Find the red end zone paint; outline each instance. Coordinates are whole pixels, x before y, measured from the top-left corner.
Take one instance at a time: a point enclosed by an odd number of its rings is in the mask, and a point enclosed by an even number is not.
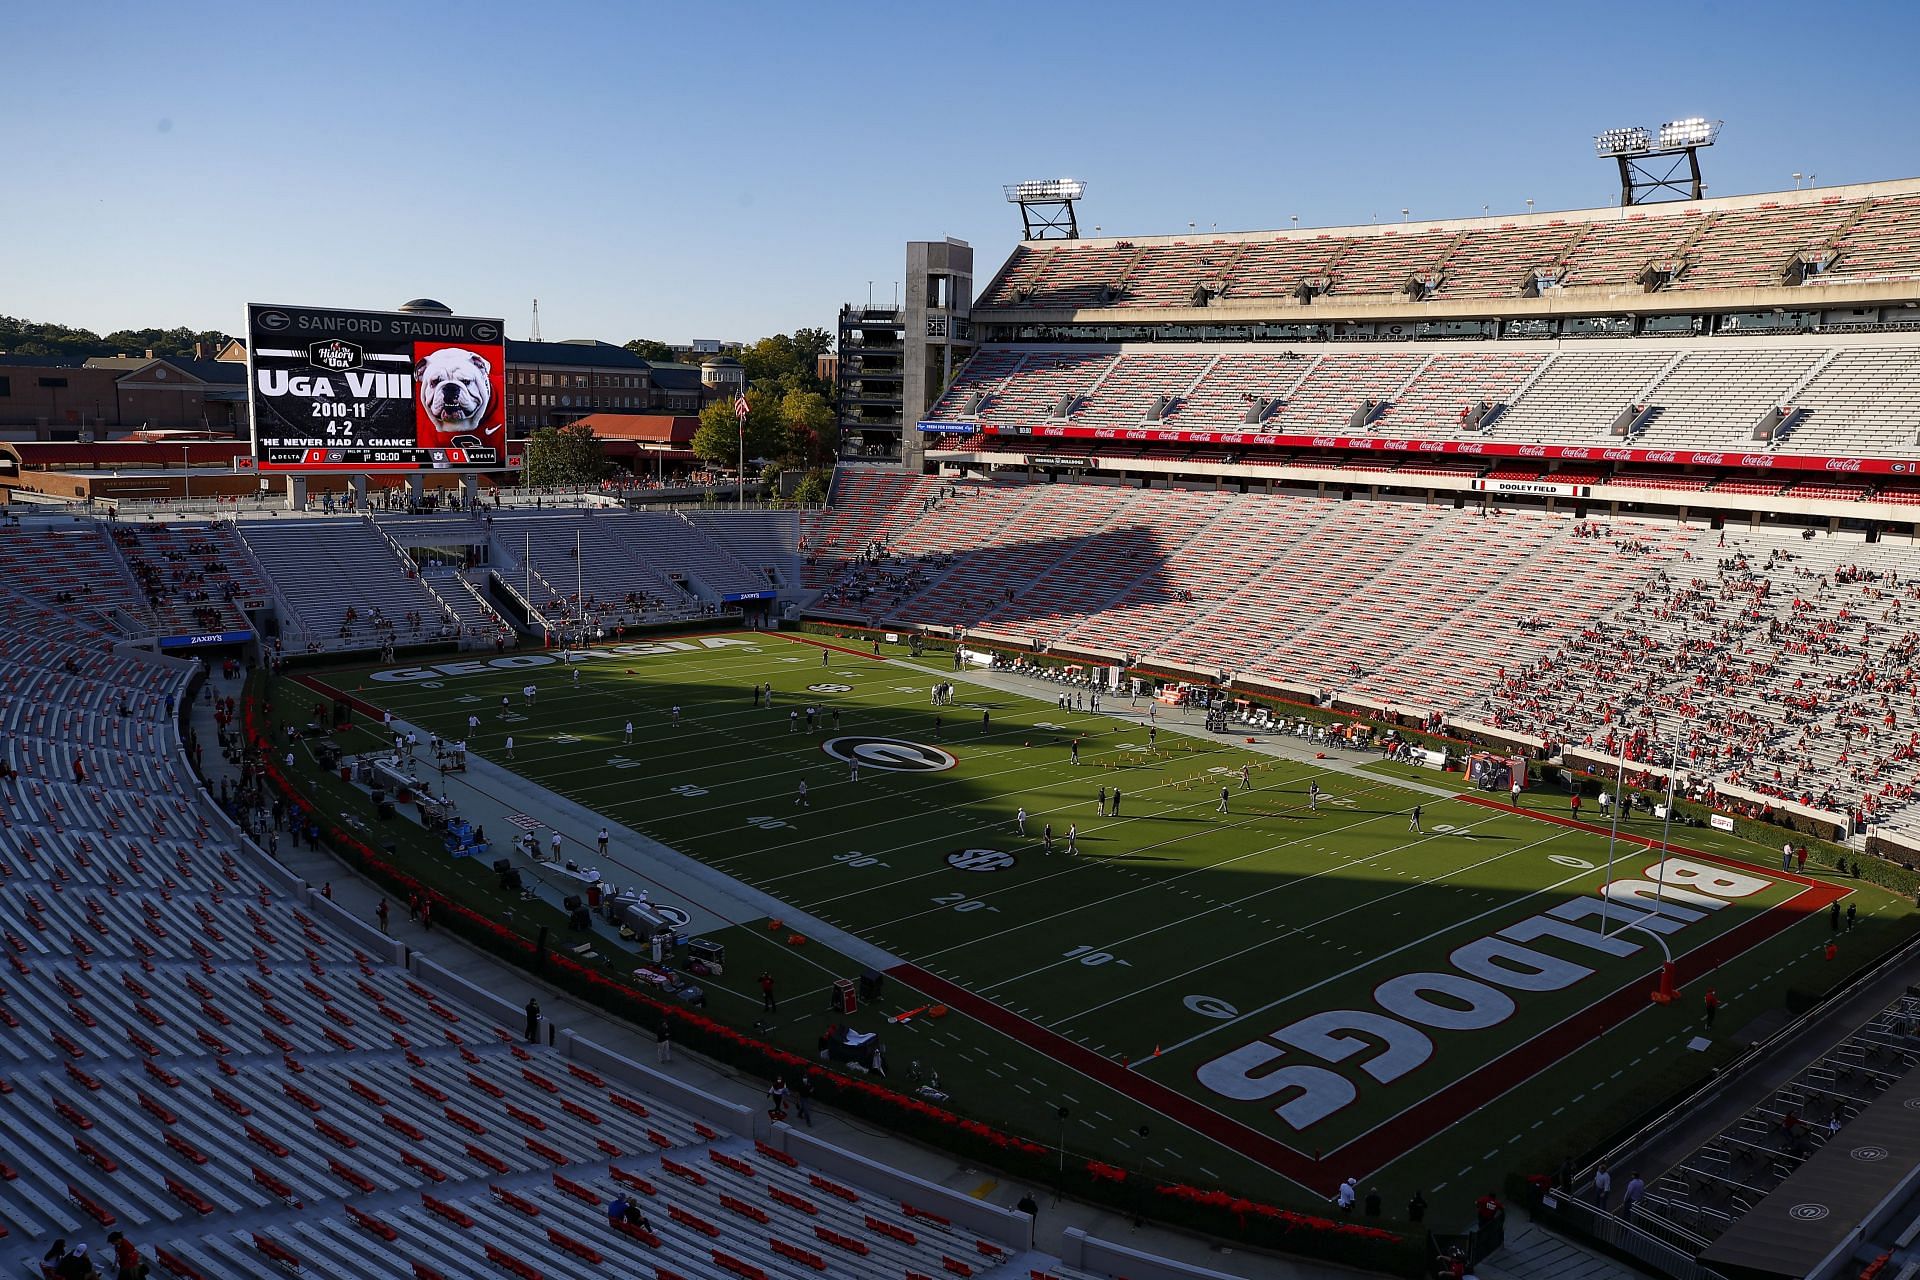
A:
[[[905,963],[888,971],[893,976],[1104,1085],[1321,1194],[1332,1195],[1356,1163],[1370,1174],[1398,1159],[1633,1016],[1647,1008],[1652,972],[1631,980],[1488,1063],[1459,1078],[1317,1161],[1282,1141],[1042,1027],[917,966]],[[1676,958],[1676,979],[1683,987],[1851,893],[1850,888],[1789,873],[1763,871],[1769,878],[1802,885],[1801,892]],[[1602,835],[1609,829],[1462,795],[1458,799]],[[1749,871],[1756,865],[1668,843],[1667,850],[1676,855]],[[1658,842],[1634,835],[1634,844],[1658,850]]]
[[[345,702],[362,715],[378,722],[383,718],[383,711],[355,695],[338,689],[311,675],[300,674],[289,677],[294,683],[327,697]]]

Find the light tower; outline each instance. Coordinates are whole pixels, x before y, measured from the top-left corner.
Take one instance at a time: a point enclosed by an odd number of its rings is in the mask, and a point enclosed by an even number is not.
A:
[[[1598,157],[1616,160],[1621,178],[1621,207],[1666,200],[1700,200],[1704,192],[1698,152],[1714,143],[1724,122],[1697,116],[1663,123],[1656,132],[1640,126],[1609,129],[1594,138]]]
[[[1025,240],[1078,239],[1078,232],[1075,202],[1085,194],[1085,184],[1077,179],[1063,178],[1006,184],[1003,189],[1006,199],[1021,208]]]

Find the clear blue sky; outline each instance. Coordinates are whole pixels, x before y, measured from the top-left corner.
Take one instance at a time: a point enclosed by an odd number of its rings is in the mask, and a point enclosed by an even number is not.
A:
[[[1534,3],[1159,4],[862,3],[368,5],[337,1],[304,6],[9,5],[0,30],[0,115],[10,161],[0,199],[0,312],[96,329],[162,324],[236,329],[249,299],[380,307],[425,294],[526,333],[531,298],[540,298],[545,337],[743,338],[831,322],[841,301],[891,297],[907,240],[952,235],[973,242],[984,280],[1018,237],[1000,183],[1069,174],[1090,183],[1082,220],[1116,234],[1306,225],[1449,216],[1612,203],[1615,175],[1591,154],[1598,129],[1703,113],[1728,121],[1707,173],[1716,194],[1787,188],[1796,169],[1829,184],[1920,175],[1920,112],[1914,111],[1920,6],[1910,2]]]

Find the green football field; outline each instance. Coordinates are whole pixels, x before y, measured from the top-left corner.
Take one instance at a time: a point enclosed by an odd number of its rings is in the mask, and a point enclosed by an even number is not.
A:
[[[357,668],[320,672],[319,681],[452,738],[479,714],[475,752],[896,957],[887,998],[851,1021],[886,1035],[896,1085],[909,1058],[938,1073],[954,1109],[1089,1157],[1298,1206],[1354,1175],[1398,1205],[1411,1190],[1465,1196],[1504,1173],[1549,1167],[1732,1056],[1745,1023],[1782,1007],[1789,990],[1818,991],[1908,936],[1917,920],[1905,899],[1857,882],[1781,874],[1777,856],[1712,831],[1677,830],[1674,841],[1707,856],[1675,855],[1658,886],[1660,854],[1622,842],[1611,901],[1602,902],[1607,836],[1569,823],[1564,795],[1526,796],[1522,812],[1410,787],[1366,758],[1286,759],[1248,749],[1241,737],[1176,733],[1181,713],[1162,707],[1154,743],[1144,702],[1096,715],[958,679],[953,705],[933,706],[932,686],[954,677],[940,660],[881,659],[761,632],[602,650],[570,671],[560,665]],[[811,1052],[832,977],[856,971],[825,944],[796,957],[759,920],[736,929],[732,970],[778,966],[784,1004],[769,1036]],[[1836,963],[1823,958],[1834,900],[1859,912]],[[1673,956],[1684,994],[1669,1007],[1648,1000],[1665,956]],[[746,1025],[758,1016],[744,977],[739,1000],[713,1011]],[[1724,1005],[1704,1038],[1700,995],[1711,985]],[[952,1012],[887,1023],[887,1016],[937,1003]],[[1121,792],[1119,815],[1099,813],[1099,789]],[[1414,772],[1430,788],[1453,788],[1458,776]],[[774,686],[771,709],[751,698],[759,683]],[[1644,817],[1626,829],[1658,839]]]

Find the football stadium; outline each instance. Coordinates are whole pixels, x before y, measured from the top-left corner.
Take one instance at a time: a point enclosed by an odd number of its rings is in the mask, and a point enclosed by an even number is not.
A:
[[[15,1276],[798,1280],[1170,1280],[1270,1276],[1911,1280],[1920,1259],[1920,178],[1709,195],[1698,168],[1719,122],[1692,118],[1596,139],[1623,182],[1619,206],[1243,232],[1084,235],[1074,180],[1011,186],[1025,232],[974,285],[953,257],[908,287],[907,333],[943,336],[885,462],[842,451],[822,503],[757,474],[543,487],[526,482],[505,322],[427,300],[234,301],[233,374],[250,433],[198,493],[118,497],[79,482],[102,443],[1,442],[0,612],[0,1271]],[[1692,165],[1679,199],[1653,200],[1645,165]]]

